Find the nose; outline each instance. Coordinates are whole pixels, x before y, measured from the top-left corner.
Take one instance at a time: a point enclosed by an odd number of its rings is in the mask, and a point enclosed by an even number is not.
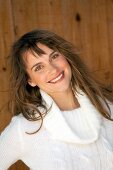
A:
[[[49,63],[48,68],[49,73],[52,73],[50,74],[54,73],[53,74],[59,72],[58,71],[58,67],[52,63]]]

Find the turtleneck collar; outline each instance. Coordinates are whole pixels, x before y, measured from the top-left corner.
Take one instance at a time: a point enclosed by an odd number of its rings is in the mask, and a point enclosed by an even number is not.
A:
[[[67,142],[81,144],[87,144],[92,143],[98,139],[101,126],[101,117],[100,113],[98,113],[97,109],[93,106],[88,97],[81,91],[75,95],[80,105],[79,113],[77,115],[76,112],[76,108],[75,111],[75,117],[79,126],[76,126],[76,130],[74,132],[72,129],[66,121],[64,117],[62,112],[53,100],[48,94],[41,90],[40,91],[43,99],[46,103],[47,108],[51,108],[47,115],[45,116],[44,121],[44,126],[51,135],[53,139],[54,139]]]

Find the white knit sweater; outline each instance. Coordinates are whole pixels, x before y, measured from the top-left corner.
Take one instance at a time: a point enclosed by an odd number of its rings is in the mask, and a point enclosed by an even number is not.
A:
[[[72,111],[65,111],[61,112],[57,106],[51,98],[45,92],[41,91],[42,96],[46,102],[48,108],[52,104],[52,108],[51,110],[44,119],[43,126],[39,132],[32,135],[29,135],[24,132],[33,132],[37,130],[39,126],[39,121],[32,122],[25,119],[22,114],[14,117],[9,125],[0,136],[0,170],[6,170],[15,162],[20,159],[32,170],[113,170],[113,122],[101,117],[100,115],[90,102],[86,95],[77,95],[77,98],[80,104],[80,108],[76,109]],[[113,106],[110,105],[112,112],[113,114]]]

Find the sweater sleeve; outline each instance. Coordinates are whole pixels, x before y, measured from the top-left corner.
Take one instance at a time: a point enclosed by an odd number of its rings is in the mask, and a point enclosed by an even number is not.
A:
[[[20,156],[22,152],[22,145],[21,134],[20,125],[19,121],[20,123],[18,116],[14,116],[16,117],[13,117],[11,122],[10,123],[1,134],[0,137],[0,170],[6,170],[14,163],[18,160],[19,160]]]

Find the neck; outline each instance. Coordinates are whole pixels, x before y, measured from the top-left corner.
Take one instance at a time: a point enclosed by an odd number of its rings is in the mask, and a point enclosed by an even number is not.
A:
[[[53,99],[60,109],[60,110],[64,111],[65,110],[72,110],[80,107],[80,105],[77,99],[73,93],[72,89],[70,89],[64,92],[53,93],[49,95],[53,98]]]

